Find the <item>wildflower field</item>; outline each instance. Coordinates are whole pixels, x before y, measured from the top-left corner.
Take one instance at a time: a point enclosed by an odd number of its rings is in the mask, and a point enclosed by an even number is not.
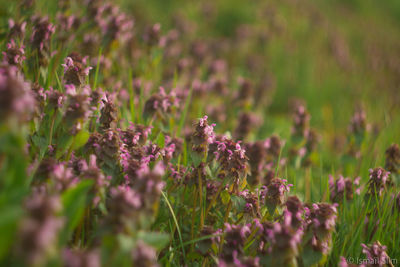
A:
[[[212,1],[174,0],[0,0],[0,185],[0,266],[57,266],[78,267],[121,266],[147,267],[160,266],[236,267],[279,266],[400,266],[400,2],[396,0],[375,1],[371,0],[216,0]]]

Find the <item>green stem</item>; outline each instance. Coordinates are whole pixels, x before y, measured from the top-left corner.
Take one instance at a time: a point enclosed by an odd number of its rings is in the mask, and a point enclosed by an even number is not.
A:
[[[199,182],[198,189],[199,198],[200,216],[200,224],[199,229],[201,230],[203,228],[204,222],[203,205],[203,193],[202,195],[203,188],[202,183],[201,170],[199,167],[198,172],[198,184]]]
[[[196,211],[197,195],[197,191],[195,188],[194,192],[193,203],[192,217],[191,232],[191,239],[194,239],[194,231],[195,223]],[[194,248],[194,244],[192,244],[192,251]]]

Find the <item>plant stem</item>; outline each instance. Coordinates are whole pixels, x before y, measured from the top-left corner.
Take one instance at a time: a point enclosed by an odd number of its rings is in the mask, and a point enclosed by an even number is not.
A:
[[[195,224],[196,210],[197,196],[197,192],[196,187],[194,191],[193,204],[192,216],[191,233],[191,239],[194,239],[194,228]],[[192,244],[192,251],[194,248],[194,244]]]
[[[199,167],[198,172],[198,190],[199,198],[200,216],[200,224],[199,229],[200,231],[203,227],[204,223],[203,204],[203,195],[202,193],[203,189],[202,182],[201,171]]]

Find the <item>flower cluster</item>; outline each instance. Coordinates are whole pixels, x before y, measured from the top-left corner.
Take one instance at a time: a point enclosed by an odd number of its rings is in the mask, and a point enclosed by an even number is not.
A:
[[[367,256],[368,262],[372,263],[368,265],[375,266],[385,266],[392,261],[390,259],[386,252],[387,247],[383,245],[381,245],[379,241],[377,241],[369,245],[363,244],[360,245],[363,247],[363,253]]]
[[[287,179],[273,178],[267,185],[263,187],[264,189],[262,193],[265,203],[271,213],[273,213],[278,206],[282,205],[285,201],[285,193],[289,192],[290,191],[290,187],[294,185],[290,184],[287,184]]]
[[[234,142],[233,140],[225,138],[220,139],[222,140],[217,140],[212,144],[215,158],[220,165],[220,172],[218,176],[222,178],[228,177],[236,180],[245,178],[247,175],[249,167],[248,166],[248,159],[246,155],[244,150],[239,142]]]
[[[391,182],[390,183],[389,176],[390,172],[389,172],[382,168],[378,167],[379,168],[371,169],[369,170],[370,174],[369,176],[368,187],[368,192],[371,196],[376,194],[380,196],[387,187],[390,186]]]
[[[386,154],[386,158],[385,169],[387,169],[391,174],[395,174],[399,173],[400,169],[400,148],[398,144],[392,144],[392,145],[388,147],[385,153]]]
[[[7,45],[7,49],[3,54],[3,61],[7,62],[9,65],[13,65],[17,66],[21,69],[23,61],[26,59],[25,55],[24,46],[17,46],[17,45],[13,39]]]
[[[33,94],[28,83],[24,80],[21,74],[17,71],[16,67],[7,65],[0,65],[0,121],[5,121],[9,117],[23,119],[32,113],[35,107],[35,99]]]
[[[26,203],[27,216],[22,220],[19,231],[19,238],[18,253],[26,262],[26,264],[35,264],[39,265],[43,264],[46,258],[49,253],[54,253],[54,249],[56,245],[58,232],[64,224],[62,218],[57,217],[57,214],[62,208],[60,200],[58,196],[51,196],[39,193],[36,193],[29,198]]]
[[[329,178],[329,183],[330,197],[331,201],[337,203],[341,202],[345,197],[347,201],[348,201],[353,199],[354,191],[356,194],[360,194],[360,188],[357,188],[359,185],[361,177],[357,177],[353,182],[350,178],[345,178],[341,175],[340,174],[339,178],[335,179],[331,175]]]
[[[86,78],[89,74],[89,71],[93,68],[89,67],[87,67],[83,66],[87,63],[85,59],[78,60],[80,59],[74,56],[74,60],[72,57],[67,57],[64,64],[61,65],[64,67],[64,83],[67,85],[73,85],[77,87],[84,85],[86,82]]]
[[[191,137],[191,140],[193,144],[192,150],[200,154],[203,153],[207,153],[209,145],[214,142],[215,138],[214,129],[215,124],[208,125],[208,116],[204,116],[204,117],[199,119],[195,126],[195,129]]]
[[[329,252],[331,244],[331,237],[335,227],[337,216],[337,212],[336,205],[332,205],[327,203],[313,203],[310,207],[306,207],[306,221],[307,225],[306,232],[312,233],[309,243],[314,250],[319,251],[324,254],[326,254]]]

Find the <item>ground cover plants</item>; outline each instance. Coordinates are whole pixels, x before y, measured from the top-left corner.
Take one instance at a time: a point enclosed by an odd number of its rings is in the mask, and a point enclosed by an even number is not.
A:
[[[0,48],[2,55],[0,68],[0,266],[222,266],[397,266],[400,259],[400,149],[399,145],[400,113],[398,105],[400,79],[400,9],[397,2],[288,0],[252,1],[192,1],[23,0],[19,1],[0,1]]]

